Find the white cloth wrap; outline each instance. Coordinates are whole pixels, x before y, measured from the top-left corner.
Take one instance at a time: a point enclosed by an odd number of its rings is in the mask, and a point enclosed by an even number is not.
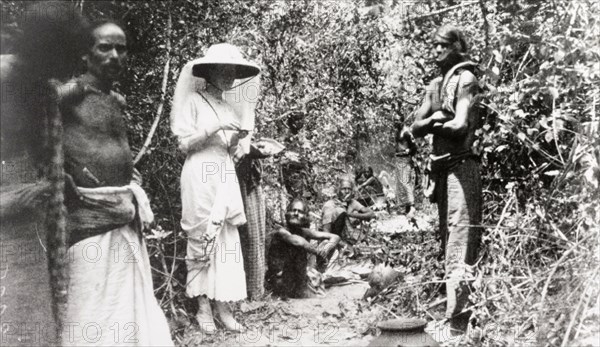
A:
[[[173,346],[166,318],[154,295],[152,276],[146,244],[139,231],[133,225],[141,225],[133,221],[128,225],[122,226],[111,231],[79,241],[69,248],[69,280],[67,309],[62,337],[62,345],[69,346]],[[123,187],[79,188],[81,194],[93,195],[95,199],[104,195],[109,196],[117,194],[126,199],[136,200],[137,205],[137,214],[143,224],[148,224],[154,219],[148,199],[143,189],[135,184]]]

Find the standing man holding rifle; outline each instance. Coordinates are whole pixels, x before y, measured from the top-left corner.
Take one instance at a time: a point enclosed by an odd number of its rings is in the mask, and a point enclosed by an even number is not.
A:
[[[447,25],[439,28],[434,37],[434,44],[437,65],[441,68],[441,75],[430,83],[421,107],[416,111],[412,132],[417,137],[433,134],[433,152],[430,157],[431,161],[430,176],[430,198],[438,205],[440,231],[445,258],[447,302],[446,318],[452,333],[456,335],[463,333],[467,329],[470,312],[463,312],[468,303],[469,287],[466,283],[472,276],[473,266],[476,260],[482,231],[481,225],[482,215],[482,190],[479,160],[472,147],[475,140],[475,131],[480,125],[478,113],[472,108],[473,100],[478,91],[478,82],[472,71],[475,64],[467,60],[467,43],[460,29]]]

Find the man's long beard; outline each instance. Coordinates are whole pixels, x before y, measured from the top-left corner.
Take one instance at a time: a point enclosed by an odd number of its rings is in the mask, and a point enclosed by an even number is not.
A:
[[[298,228],[303,228],[308,227],[310,226],[310,222],[308,218],[307,217],[303,217],[297,218],[293,217],[288,214],[286,214],[286,222],[288,226]]]

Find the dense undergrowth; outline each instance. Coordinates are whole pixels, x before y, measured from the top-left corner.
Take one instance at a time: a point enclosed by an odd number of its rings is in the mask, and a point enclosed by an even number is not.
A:
[[[126,24],[130,40],[129,70],[118,88],[128,97],[130,138],[134,150],[141,150],[155,120],[157,126],[147,150],[136,165],[142,172],[160,227],[149,237],[158,298],[173,322],[185,322],[193,309],[183,294],[185,237],[180,229],[179,173],[184,159],[169,131],[169,105],[179,69],[189,60],[198,57],[210,44],[226,41],[239,45],[246,56],[263,66],[261,96],[257,111],[257,135],[278,139],[299,156],[302,165],[292,166],[287,158],[265,159],[264,183],[270,221],[281,220],[280,210],[291,190],[307,198],[315,212],[329,194],[335,176],[362,164],[392,171],[393,120],[400,114],[407,115],[418,105],[425,84],[437,73],[430,60],[429,38],[435,29],[445,23],[457,23],[468,35],[473,60],[479,62],[488,115],[481,136],[484,177],[484,237],[472,306],[485,345],[518,344],[520,337],[534,338],[539,345],[570,345],[598,331],[600,181],[599,94],[600,76],[600,4],[593,0],[560,1],[506,0],[482,1],[394,1],[227,0],[217,1],[105,1],[99,2],[75,1],[89,17],[117,17]],[[441,271],[431,229],[423,242],[396,253],[398,263],[414,263],[411,272],[425,282],[439,278]],[[424,313],[439,288],[438,283],[423,283],[423,287],[397,288],[394,301],[398,312]],[[3,25],[19,15],[23,2],[2,1]],[[419,161],[427,154],[427,142],[422,140]],[[294,188],[284,178],[294,177]]]

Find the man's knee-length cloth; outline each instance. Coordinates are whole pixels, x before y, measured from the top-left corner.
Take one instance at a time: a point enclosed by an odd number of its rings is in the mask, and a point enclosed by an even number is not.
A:
[[[395,159],[396,168],[397,192],[398,205],[402,207],[414,205],[414,197],[415,175],[411,157],[407,155],[403,156],[397,156]]]
[[[245,204],[245,211],[248,222],[240,235],[242,243],[247,285],[247,289],[249,298],[254,299],[258,298],[264,294],[266,262],[265,237],[266,239],[266,207],[262,188],[260,184],[249,190],[244,180],[240,180],[242,191],[243,200]]]
[[[188,155],[182,170],[181,180],[182,214],[181,226],[188,236],[186,262],[188,269],[186,294],[191,297],[205,295],[209,298],[221,301],[236,301],[246,298],[246,288],[244,266],[237,227],[246,222],[240,190],[234,165],[228,152],[231,138],[231,132],[220,131],[203,142],[192,144],[186,142],[190,137],[199,133],[228,117],[235,117],[232,109],[225,105],[217,108],[219,115],[200,94],[194,93],[172,123],[172,131],[180,139],[181,147],[187,150]],[[210,238],[216,237],[215,250],[210,256],[210,261],[207,267],[197,260],[205,254],[206,236]],[[217,101],[208,99],[213,106]]]
[[[256,299],[264,294],[266,263],[266,251],[265,247],[266,239],[266,211],[265,200],[261,184],[262,177],[262,166],[259,159],[251,149],[249,154],[247,155],[238,163],[236,168],[240,185],[247,220],[247,224],[240,229],[240,235],[246,275],[246,281],[248,296],[251,299]]]

